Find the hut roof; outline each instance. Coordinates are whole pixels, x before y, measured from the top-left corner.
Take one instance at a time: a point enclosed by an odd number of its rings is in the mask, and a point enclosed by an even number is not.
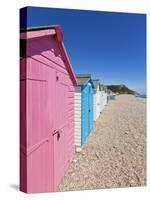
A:
[[[76,74],[77,84],[78,86],[82,86],[87,84],[89,81],[91,83],[93,88],[95,89],[95,87],[92,79],[91,78],[91,74]]]
[[[58,26],[60,25],[49,25],[47,26],[38,26],[30,27],[22,28],[21,27],[20,32],[26,32],[29,31],[27,32],[32,31],[37,31],[38,30],[39,31],[40,30],[53,29]]]
[[[77,84],[79,86],[86,84],[91,78],[91,75],[89,74],[76,74]]]
[[[63,36],[61,28],[59,25],[54,25],[50,26],[44,26],[32,27],[28,27],[24,29],[20,29],[20,38],[22,41],[28,39],[32,38],[33,37],[42,37],[44,35],[52,35],[56,36],[56,40],[61,51],[62,56],[65,62],[67,69],[70,74],[72,81],[75,84],[73,85],[77,85],[77,81],[72,67],[68,56],[63,42]],[[36,34],[29,34],[33,31]],[[37,31],[39,32],[36,32]]]

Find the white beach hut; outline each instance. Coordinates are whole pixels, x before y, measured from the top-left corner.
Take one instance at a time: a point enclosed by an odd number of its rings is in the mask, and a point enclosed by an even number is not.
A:
[[[100,97],[100,113],[101,113],[104,107],[104,101],[103,98],[104,100],[103,96],[104,92],[103,89],[103,85],[100,84],[99,99]]]
[[[111,90],[110,89],[107,89],[107,102],[108,104],[110,100],[110,96]]]
[[[107,103],[107,96],[106,87],[104,85],[100,84],[100,111],[101,113]]]
[[[101,108],[102,107],[101,104],[100,89],[100,83],[98,79],[97,79],[93,80],[93,82],[95,87],[94,92],[94,120],[95,122],[98,118],[100,114]]]
[[[112,92],[110,89],[107,89],[107,102],[111,100],[115,100],[116,98],[117,93]]]
[[[104,86],[104,96],[103,94],[104,100],[104,107],[107,103],[107,86]]]

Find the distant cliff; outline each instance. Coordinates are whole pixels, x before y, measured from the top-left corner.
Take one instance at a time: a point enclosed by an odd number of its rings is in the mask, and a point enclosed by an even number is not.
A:
[[[111,90],[112,92],[122,94],[134,94],[132,95],[138,94],[138,93],[128,88],[127,86],[123,85],[107,85],[107,88]]]

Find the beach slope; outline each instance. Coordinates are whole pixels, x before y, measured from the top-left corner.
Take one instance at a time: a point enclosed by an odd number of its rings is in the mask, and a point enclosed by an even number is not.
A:
[[[75,160],[71,165],[63,180],[59,188],[59,191],[77,190],[91,189],[106,188],[122,187],[141,186],[146,186],[146,102],[140,98],[136,98],[135,96],[131,95],[119,95],[116,100],[112,100],[105,108],[96,122],[93,130],[86,143],[83,147],[82,152],[76,153]]]

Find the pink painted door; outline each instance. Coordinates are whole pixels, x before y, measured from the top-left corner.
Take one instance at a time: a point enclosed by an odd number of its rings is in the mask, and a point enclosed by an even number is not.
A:
[[[28,167],[27,174],[28,180],[27,184],[28,188],[28,192],[44,192],[57,191],[60,183],[68,166],[69,162],[69,153],[67,150],[68,133],[67,106],[68,96],[68,92],[67,77],[65,77],[63,73],[59,72],[52,68],[48,68],[45,75],[42,76],[41,79],[31,79],[33,78],[27,80],[27,109],[28,117],[27,115],[28,131],[27,129],[28,134],[27,149],[28,149],[27,158],[27,163]]]
[[[67,139],[68,129],[67,110],[68,91],[68,87],[67,82],[66,84],[67,79],[62,73],[58,72],[56,72],[56,101],[55,110],[56,108],[55,117],[55,127],[56,133],[54,136],[54,186],[56,191],[58,188],[59,183],[60,183],[63,176],[67,167],[68,162],[67,151],[67,143],[68,137]]]
[[[27,141],[27,150],[28,148],[27,155],[27,177],[28,183],[27,181],[28,192],[47,192],[54,191],[54,166],[53,161],[54,157],[53,140],[54,139],[52,134],[54,131],[55,119],[53,115],[55,106],[55,70],[49,68],[46,73],[48,74],[40,77],[42,78],[34,79],[28,79],[27,82],[27,128],[28,126],[27,134],[28,132]]]

